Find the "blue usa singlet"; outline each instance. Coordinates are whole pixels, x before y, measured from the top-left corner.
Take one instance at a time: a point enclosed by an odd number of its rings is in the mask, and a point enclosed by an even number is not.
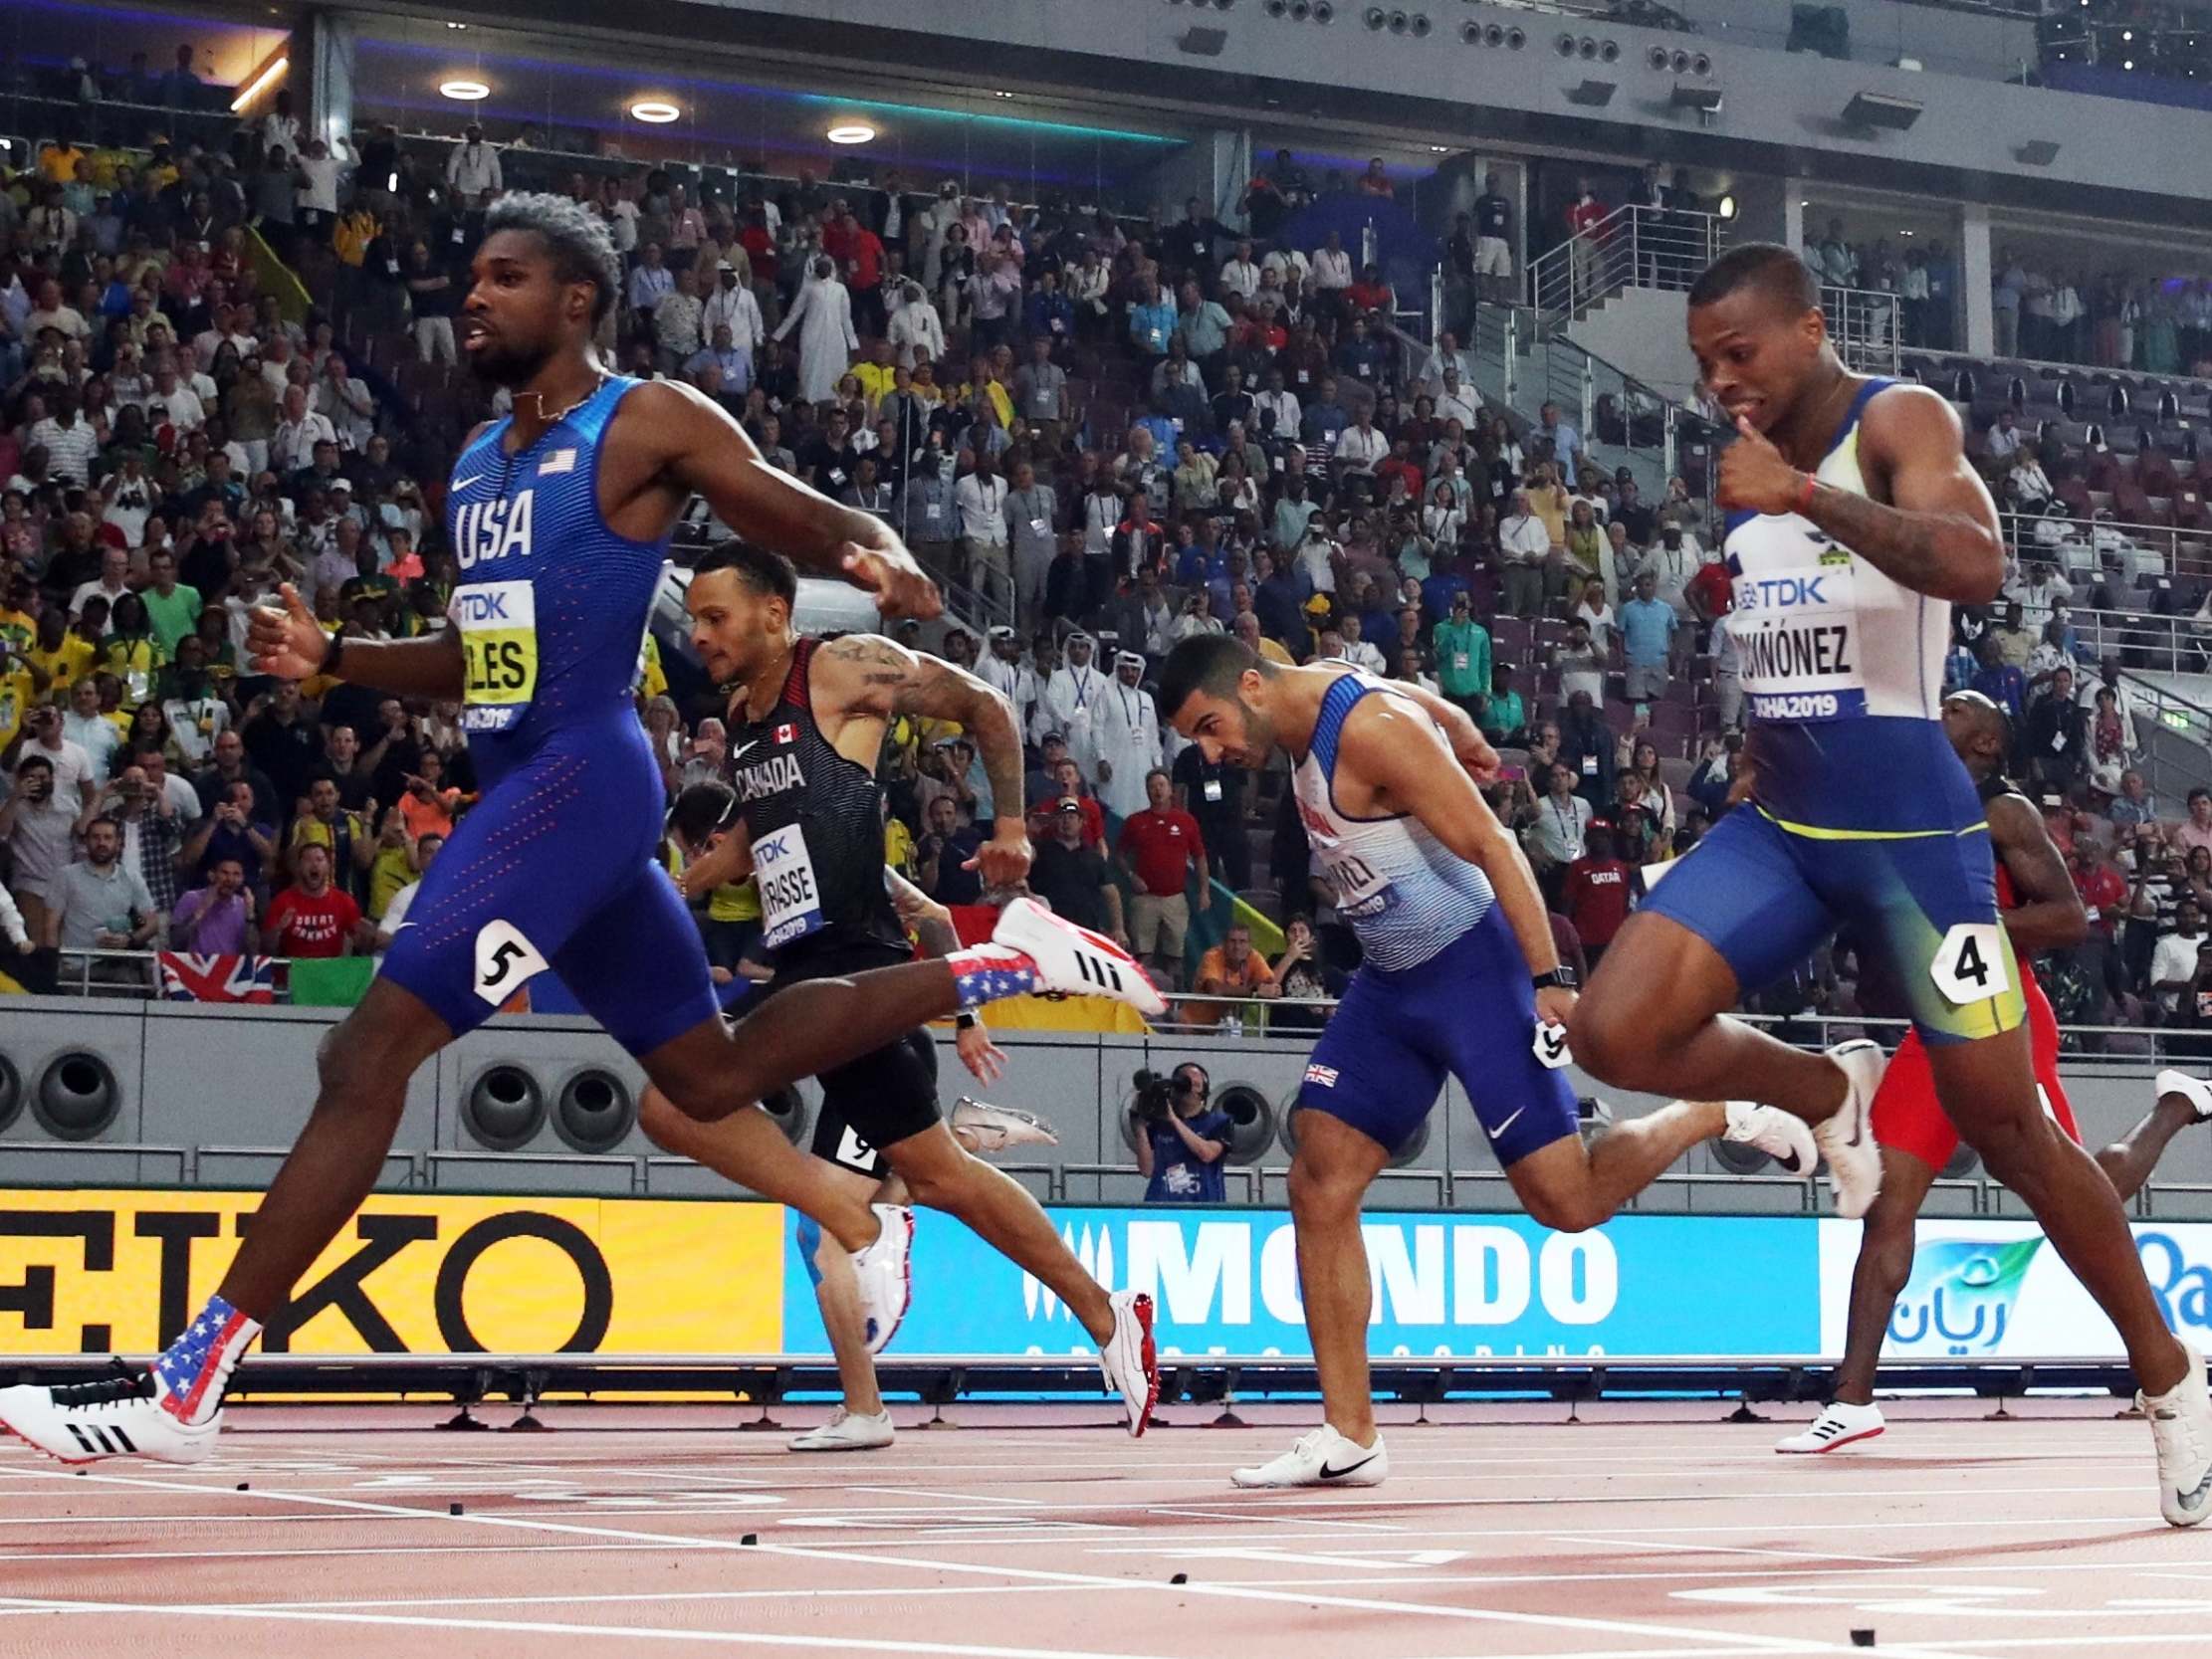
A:
[[[426,1001],[457,1034],[480,1023],[549,965],[619,1042],[639,1056],[718,1012],[702,942],[673,885],[653,860],[661,832],[662,778],[633,706],[633,687],[666,542],[635,542],[607,526],[598,501],[598,458],[622,402],[641,382],[613,376],[530,444],[510,454],[511,417],[492,423],[456,460],[447,503],[447,528],[462,572],[448,612],[465,661],[462,722],[484,793],[424,878],[422,893],[387,954],[384,974]]]

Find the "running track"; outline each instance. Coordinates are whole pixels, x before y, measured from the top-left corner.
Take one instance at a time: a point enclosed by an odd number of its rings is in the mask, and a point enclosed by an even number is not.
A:
[[[1309,1417],[1303,1407],[1246,1408],[1251,1430],[1165,1426],[1133,1444],[1094,1408],[955,1407],[960,1430],[908,1431],[888,1453],[809,1459],[783,1453],[780,1435],[732,1433],[737,1408],[547,1405],[550,1435],[427,1433],[431,1407],[241,1408],[215,1461],[182,1471],[128,1462],[72,1475],[12,1443],[0,1455],[0,1652],[351,1656],[404,1653],[542,1659],[551,1654],[969,1655],[1020,1659],[1698,1659],[1857,1653],[1851,1632],[1872,1629],[1880,1653],[1932,1659],[2133,1656],[2212,1637],[2212,1534],[2173,1534],[2155,1519],[2147,1431],[2107,1401],[2030,1401],[2012,1421],[1983,1421],[1980,1401],[1948,1400],[1903,1407],[1885,1437],[1825,1460],[1780,1459],[1768,1449],[1778,1424],[1810,1410],[1769,1408],[1776,1424],[1729,1425],[1712,1402],[1605,1405],[1569,1425],[1558,1406],[1453,1406],[1449,1427],[1386,1422],[1396,1473],[1380,1490],[1233,1493],[1225,1470],[1276,1452]]]

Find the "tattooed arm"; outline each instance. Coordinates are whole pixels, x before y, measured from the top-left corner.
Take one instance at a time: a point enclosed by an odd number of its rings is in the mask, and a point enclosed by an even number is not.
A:
[[[1921,388],[1899,386],[1871,399],[1859,424],[1861,466],[1871,489],[1887,497],[1887,504],[1813,482],[1740,416],[1738,440],[1723,451],[1718,498],[1723,506],[1768,514],[1798,513],[1908,589],[1958,603],[1984,603],[1996,596],[2003,578],[2004,549],[1995,509],[1989,494],[1964,458],[1958,417],[1940,397]]]
[[[1016,887],[1026,880],[1031,857],[1022,803],[1023,761],[1021,738],[1011,704],[987,684],[947,661],[913,652],[879,635],[851,635],[823,644],[814,655],[811,672],[817,711],[845,719],[890,720],[902,714],[958,722],[975,740],[992,787],[995,815],[994,836],[973,861],[987,887]]]

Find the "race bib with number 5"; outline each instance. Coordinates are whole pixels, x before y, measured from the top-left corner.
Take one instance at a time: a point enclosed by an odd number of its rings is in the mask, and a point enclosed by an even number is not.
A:
[[[1952,1004],[1963,1004],[2005,994],[2012,988],[2002,927],[1997,924],[1961,924],[1948,930],[1931,960],[1930,975],[1939,992]]]
[[[1556,1022],[1539,1020],[1534,1029],[1532,1051],[1539,1064],[1550,1070],[1564,1069],[1572,1063],[1572,1057],[1569,1050],[1567,1027]]]

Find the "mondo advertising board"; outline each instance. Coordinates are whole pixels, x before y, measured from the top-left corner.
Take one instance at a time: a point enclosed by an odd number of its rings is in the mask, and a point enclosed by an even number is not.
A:
[[[1369,1349],[1376,1355],[1764,1354],[1810,1352],[1819,1335],[1817,1229],[1787,1218],[1624,1217],[1586,1234],[1558,1234],[1519,1216],[1375,1211],[1363,1225],[1374,1293]],[[1109,1289],[1145,1289],[1156,1299],[1160,1347],[1178,1353],[1310,1354],[1298,1290],[1293,1227],[1282,1211],[1156,1207],[1053,1207],[1047,1213],[1077,1259]],[[913,1262],[915,1301],[893,1347],[895,1354],[1062,1354],[1092,1351],[1088,1337],[1055,1295],[947,1216],[920,1211]],[[791,1352],[822,1351],[826,1346],[803,1263],[791,1249],[785,1293],[785,1341]]]
[[[1913,1271],[1892,1315],[1882,1353],[1891,1358],[2118,1358],[2123,1350],[2116,1332],[2036,1226],[2030,1223],[1924,1219],[1918,1223]],[[2201,1346],[2212,1339],[2212,1223],[2135,1223],[2132,1229],[2138,1255],[2169,1327]],[[1841,1354],[1861,1229],[1856,1223],[1828,1220],[1820,1222],[1821,1351]]]
[[[302,1280],[292,1303],[262,1334],[262,1351],[322,1355],[387,1352],[774,1353],[780,1351],[783,1210],[768,1204],[380,1193],[372,1198]],[[216,1287],[261,1200],[261,1194],[196,1190],[37,1190],[0,1193],[0,1354],[146,1353],[161,1348]]]

